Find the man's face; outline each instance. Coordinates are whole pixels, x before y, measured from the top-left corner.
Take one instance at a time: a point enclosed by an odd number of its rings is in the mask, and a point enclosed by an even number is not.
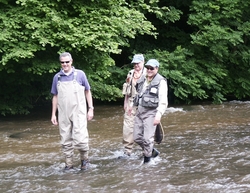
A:
[[[61,56],[60,61],[62,68],[64,71],[65,72],[67,73],[68,71],[69,73],[72,67],[72,61],[70,57],[68,56],[64,56],[66,57],[62,57]]]
[[[135,72],[136,71],[138,71],[142,70],[144,63],[142,60],[141,62],[137,63],[133,63],[134,67]]]
[[[147,75],[149,78],[153,78],[157,73],[158,71],[158,67],[146,66],[145,66],[147,69]]]

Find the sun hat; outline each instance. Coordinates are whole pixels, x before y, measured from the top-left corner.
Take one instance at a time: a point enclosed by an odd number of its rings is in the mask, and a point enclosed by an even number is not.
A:
[[[145,66],[158,67],[159,67],[160,64],[159,63],[156,59],[152,59],[148,60],[148,61],[145,65]]]
[[[135,54],[133,57],[133,59],[131,63],[133,64],[134,63],[139,63],[143,61],[144,61],[144,57],[143,54]]]

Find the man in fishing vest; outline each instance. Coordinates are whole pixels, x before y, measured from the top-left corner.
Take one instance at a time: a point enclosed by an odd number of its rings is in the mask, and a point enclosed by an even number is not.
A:
[[[136,94],[136,90],[135,86],[137,81],[144,75],[146,74],[146,68],[144,68],[144,58],[143,54],[135,54],[132,59],[131,64],[133,65],[133,69],[128,72],[127,76],[126,81],[123,85],[124,103],[124,110],[123,131],[123,137],[124,153],[123,155],[118,157],[120,159],[128,158],[131,154],[134,142],[133,137],[134,119],[135,117],[136,107],[133,106],[133,100]]]
[[[138,107],[135,118],[134,129],[134,141],[142,148],[144,156],[144,164],[150,161],[151,157],[156,157],[159,153],[154,147],[154,138],[156,126],[160,123],[162,115],[164,114],[168,105],[168,93],[167,80],[162,76],[158,72],[160,63],[156,59],[151,59],[144,65],[147,70],[147,75],[142,78],[138,81],[136,86],[137,94],[134,100],[134,105]]]
[[[60,54],[59,58],[61,65],[62,69],[54,76],[52,84],[51,93],[53,94],[52,103],[52,111],[51,122],[55,125],[59,125],[59,129],[61,140],[62,150],[65,156],[65,170],[69,170],[73,168],[73,159],[74,149],[78,149],[80,153],[81,165],[81,170],[87,169],[89,164],[88,156],[89,146],[89,136],[87,128],[87,120],[91,120],[93,117],[93,103],[92,96],[89,83],[85,74],[82,70],[75,69],[72,65],[73,61],[71,54],[67,52]],[[58,109],[58,123],[56,114]],[[88,113],[87,110],[86,99],[88,104]]]

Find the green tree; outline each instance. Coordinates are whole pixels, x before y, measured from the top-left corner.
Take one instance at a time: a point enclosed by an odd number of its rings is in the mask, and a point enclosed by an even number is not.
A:
[[[106,101],[113,101],[123,97],[121,93],[121,87],[127,72],[131,68],[130,63],[132,55],[136,53],[143,53],[147,59],[152,58],[158,59],[161,65],[160,72],[169,79],[169,85],[177,100],[185,101],[189,103],[195,100],[209,99],[219,104],[230,96],[240,99],[250,97],[250,78],[249,74],[250,48],[249,44],[250,24],[249,20],[250,12],[250,2],[243,0],[157,0],[110,0],[106,1],[96,0],[90,0],[86,2],[69,0],[65,1],[59,0],[19,0],[15,1],[0,0],[0,27],[1,31],[0,38],[0,54],[1,58],[0,73],[1,88],[0,97],[0,106],[1,114],[25,114],[35,104],[50,99],[50,88],[53,75],[61,68],[57,60],[60,52],[67,51],[72,52],[75,67],[82,69],[86,72],[92,87],[93,95],[95,99]]]
[[[249,15],[250,2],[241,0],[232,1],[230,0],[217,0],[207,1],[197,0],[192,2],[190,9],[191,12],[189,17],[188,24],[192,26],[194,30],[191,36],[192,40],[192,48],[199,64],[205,69],[204,72],[207,72],[206,76],[209,80],[210,84],[204,84],[207,93],[216,101],[221,102],[225,96],[231,95],[241,99],[249,96],[250,92],[250,78],[249,74],[250,60],[249,34],[250,30]]]
[[[190,103],[191,101],[209,99],[216,103],[220,103],[231,96],[239,99],[243,99],[250,96],[250,85],[249,67],[250,63],[249,30],[249,8],[250,2],[241,0],[232,1],[230,0],[210,0],[206,1],[202,0],[180,0],[174,1],[160,1],[162,6],[165,6],[175,10],[181,14],[181,16],[178,21],[165,23],[151,15],[147,17],[154,25],[158,34],[157,40],[144,36],[140,36],[140,42],[146,42],[135,48],[139,51],[142,46],[149,57],[156,57],[160,61],[162,74],[169,78],[170,86],[173,90],[176,99],[180,99]]]
[[[119,54],[122,48],[129,46],[129,39],[133,39],[139,34],[144,34],[156,36],[155,29],[151,22],[149,22],[140,10],[144,9],[145,11],[154,12],[161,17],[165,15],[165,8],[159,9],[155,8],[157,1],[150,1],[146,3],[143,1],[135,1],[127,2],[124,0],[111,0],[107,1],[93,0],[85,2],[78,0],[73,1],[69,0],[65,1],[57,0],[48,1],[44,0],[19,0],[15,1],[1,0],[0,27],[1,31],[0,38],[0,54],[1,58],[0,73],[0,81],[4,83],[2,87],[0,106],[1,114],[7,114],[28,113],[28,109],[32,107],[37,100],[49,98],[49,91],[53,75],[60,67],[57,59],[60,52],[67,51],[71,52],[73,56],[75,66],[84,70],[87,74],[92,87],[94,98],[102,100],[115,100],[120,97],[122,97],[120,89],[112,80],[112,72],[116,72],[116,81],[125,74],[123,71],[115,68],[115,61],[112,59],[111,54]]]

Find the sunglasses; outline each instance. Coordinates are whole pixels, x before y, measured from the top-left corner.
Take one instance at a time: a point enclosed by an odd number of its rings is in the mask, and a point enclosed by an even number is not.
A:
[[[61,64],[65,64],[64,63],[68,64],[70,61],[60,61]]]
[[[146,69],[149,70],[153,71],[155,68],[150,66],[145,66]]]

